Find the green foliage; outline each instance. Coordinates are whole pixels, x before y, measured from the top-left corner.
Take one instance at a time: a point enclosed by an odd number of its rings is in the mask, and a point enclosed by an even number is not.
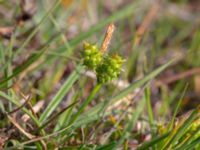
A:
[[[121,70],[123,60],[120,56],[116,55],[111,56],[107,55],[105,56],[104,57],[102,62],[96,69],[97,79],[98,83],[105,83],[114,79],[115,78],[117,78]]]
[[[88,68],[94,71],[95,71],[97,78],[97,82],[100,84],[108,82],[114,79],[115,78],[117,78],[121,70],[122,64],[124,61],[119,55],[115,55],[111,56],[106,54],[104,56],[100,51],[96,46],[97,45],[92,45],[88,43],[84,43],[84,46],[82,54],[84,65]]]
[[[98,49],[96,45],[93,45],[85,42],[83,48],[82,57],[83,55],[84,62],[83,62],[85,66],[87,66],[89,69],[94,70],[98,67],[97,66],[101,63],[102,58],[102,54],[99,49]]]
[[[132,2],[118,1],[112,3],[99,0],[91,3],[85,0],[62,0],[34,1],[37,11],[32,14],[32,1],[28,2],[29,7],[25,7],[26,1],[1,1],[0,22],[0,125],[0,149],[9,149],[42,149],[113,150],[117,149],[158,150],[200,150],[200,119],[199,108],[196,109],[199,98],[198,94],[199,84],[198,78],[200,38],[198,15],[192,10],[193,6],[191,2],[183,0],[185,5],[190,4],[190,9],[185,9],[184,13],[177,3],[169,1],[165,3],[167,9],[161,9],[151,18],[152,5],[142,0],[137,0]],[[97,45],[85,42],[82,49],[79,44],[86,40],[101,43],[105,26],[114,21],[116,29],[112,37],[112,44],[110,44],[110,52],[104,54]],[[4,33],[10,26],[14,28],[5,39]],[[95,73],[95,77],[89,74],[84,72],[88,69]],[[110,82],[120,76],[119,83]],[[23,20],[23,15],[28,15],[28,20]],[[141,41],[134,45],[133,39]],[[26,134],[31,134],[34,138],[28,138]],[[13,117],[14,121],[9,120],[8,115]],[[63,2],[69,3],[63,7]],[[157,3],[162,8],[163,3]],[[31,8],[30,12],[24,8]],[[123,58],[127,59],[126,63]]]

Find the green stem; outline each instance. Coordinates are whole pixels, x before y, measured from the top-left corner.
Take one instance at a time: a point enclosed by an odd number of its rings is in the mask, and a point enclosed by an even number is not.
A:
[[[150,89],[148,86],[145,90],[145,95],[146,105],[148,117],[150,126],[151,126],[151,130],[152,129],[153,123],[153,113],[151,105],[150,94]]]
[[[86,106],[91,102],[95,95],[99,90],[101,88],[102,84],[96,84],[95,86],[89,95],[86,99],[78,109],[77,113],[75,114],[71,120],[69,125],[71,125],[73,122],[74,124],[74,122],[83,111]]]

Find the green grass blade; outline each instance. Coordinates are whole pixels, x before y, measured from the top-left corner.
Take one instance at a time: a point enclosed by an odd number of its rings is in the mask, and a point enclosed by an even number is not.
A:
[[[73,126],[69,128],[69,126],[68,126],[66,131],[65,129],[62,133],[66,134],[66,133],[71,131],[76,128],[96,120],[100,118],[102,114],[106,107],[110,104],[112,104],[118,101],[119,99],[124,97],[134,90],[134,89],[143,85],[153,78],[165,69],[170,65],[171,65],[173,61],[169,61],[169,62],[163,65],[152,72],[144,77],[144,78],[133,83],[128,87],[120,92],[112,98],[108,99],[105,101],[98,104],[84,113],[80,115],[80,116],[75,123],[77,123],[70,126]],[[106,112],[105,116],[106,115],[107,115],[111,112]],[[112,101],[111,102],[111,103],[108,102]]]
[[[66,111],[60,116],[56,125],[54,129],[54,131],[57,131],[63,127],[65,126],[63,125],[67,125],[69,122],[73,113],[73,109],[75,106],[74,104],[74,106],[70,108]],[[73,97],[71,101],[71,103],[74,103],[79,97],[80,96],[78,92],[80,91],[77,91],[77,92]]]
[[[179,100],[174,112],[170,123],[169,125],[169,129],[168,127],[169,131],[172,130],[174,124],[175,118],[177,114],[181,104],[183,98],[185,94],[188,87],[188,84],[187,84],[183,91],[183,92]]]
[[[113,142],[109,143],[109,144],[97,147],[97,149],[95,150],[111,150],[116,144],[116,142]]]
[[[13,70],[13,74],[7,77],[2,79],[0,82],[0,87],[3,87],[5,82],[6,82],[16,76],[20,73],[26,69],[33,63],[41,57],[47,49],[46,47],[42,49],[40,53],[34,54],[33,54],[30,56],[29,57],[24,63],[17,67]]]
[[[181,150],[186,148],[187,146],[188,145],[194,141],[196,137],[196,133],[197,135],[200,130],[200,125],[196,130],[190,133],[188,134],[190,134],[189,138],[183,141],[181,141],[181,143],[177,145],[176,145],[174,149],[177,150]],[[200,144],[199,145],[200,147]]]
[[[196,113],[197,115],[197,110],[193,110],[191,114],[178,129],[174,134],[175,135],[171,136],[170,137],[167,141],[165,145],[160,149],[164,150],[168,148],[177,142],[182,136],[183,135],[186,133],[188,128],[191,124],[196,118],[197,117]],[[172,132],[173,134],[173,131]]]
[[[14,69],[12,73],[13,73],[13,74],[7,77],[2,77],[4,78],[0,80],[0,87],[4,87],[5,83],[6,82],[14,77],[15,77],[30,66],[32,64],[38,60],[48,49],[49,46],[52,41],[56,40],[58,36],[61,33],[59,33],[55,35],[50,38],[45,44],[45,45],[40,48],[39,49],[37,53],[34,53],[28,57],[28,58],[25,62]],[[8,61],[10,61],[9,59]]]
[[[44,139],[54,136],[58,136],[60,134],[64,133],[68,133],[79,127],[82,127],[80,126],[85,125],[98,119],[100,117],[97,115],[90,115],[86,116],[82,117],[84,118],[80,118],[74,123],[69,126],[66,127],[60,130],[48,135],[46,135],[40,138],[38,138],[24,142],[19,145],[21,146],[31,143],[38,141],[42,139]]]
[[[75,103],[71,103],[71,104],[67,106],[59,112],[53,116],[51,116],[53,117],[48,120],[38,128],[38,131],[44,128],[49,124],[55,120],[57,119],[55,118],[57,118],[63,113],[70,108],[74,106],[77,102],[73,102]]]
[[[198,138],[189,144],[184,147],[185,148],[177,149],[180,150],[192,150],[195,146],[199,146],[200,142],[200,137],[198,137]]]
[[[22,51],[24,48],[33,37],[38,31],[41,24],[47,19],[50,14],[51,16],[51,14],[59,5],[61,1],[62,0],[56,0],[55,2],[49,10],[43,17],[37,25],[35,29],[34,29],[26,39],[15,53],[15,55]]]
[[[147,112],[149,120],[149,123],[152,128],[153,122],[153,113],[151,105],[150,96],[150,89],[148,86],[145,90],[145,98],[146,102]]]
[[[144,77],[144,78],[133,83],[128,87],[123,90],[113,97],[111,102],[113,103],[118,100],[124,97],[138,87],[142,86],[144,84],[155,77],[156,76],[165,69],[169,66],[175,61],[173,60],[172,60],[168,62],[157,69],[153,71]]]
[[[9,96],[4,93],[5,92],[0,91],[0,97],[2,97],[6,99],[13,104],[19,107],[22,105],[16,100]],[[30,111],[23,107],[23,108],[20,109],[27,114],[34,122],[38,127],[41,125],[38,119],[36,118],[35,117]]]
[[[124,141],[126,139],[130,136],[130,133],[132,129],[135,125],[137,120],[138,120],[139,117],[142,112],[143,109],[145,105],[145,100],[143,97],[143,100],[142,98],[137,106],[136,110],[132,112],[132,116],[130,120],[127,124],[123,133],[122,132],[122,136],[117,143],[113,149],[117,149],[117,147],[121,145]]]
[[[169,133],[166,133],[160,136],[158,136],[155,138],[149,141],[144,143],[135,150],[146,150],[158,143],[165,139],[169,134],[171,132],[167,132]]]
[[[98,92],[102,85],[101,84],[97,84],[90,93],[88,97],[87,96],[86,100],[84,100],[80,107],[79,107],[77,112],[76,113],[72,118],[70,121],[70,124],[74,122],[80,115],[83,111],[85,107],[89,104],[94,97],[97,92]]]
[[[40,117],[39,121],[43,122],[48,118],[57,107],[63,98],[72,86],[73,85],[75,81],[77,81],[80,76],[80,72],[83,68],[83,66],[79,64],[75,69],[70,75],[59,90],[48,105],[46,109],[44,111]]]
[[[126,96],[131,92],[138,87],[142,86],[143,85],[152,79],[165,69],[170,66],[173,62],[173,60],[172,60],[156,69],[144,77],[144,78],[133,83],[128,87],[123,90],[119,92],[118,93],[118,94],[113,97],[109,98],[103,102],[100,103],[95,106],[88,111],[83,114],[84,115],[97,114],[102,113],[102,110],[109,105],[113,104],[122,98]]]

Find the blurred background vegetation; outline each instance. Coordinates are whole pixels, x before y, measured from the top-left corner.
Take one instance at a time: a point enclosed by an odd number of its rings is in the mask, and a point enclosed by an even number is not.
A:
[[[23,143],[33,149],[53,149],[57,147],[73,149],[84,148],[88,149],[111,143],[107,148],[112,150],[113,141],[122,141],[123,149],[133,149],[156,136],[165,133],[166,126],[176,115],[178,123],[200,104],[200,1],[196,0],[56,0],[0,0],[0,109],[0,147],[19,146],[21,142],[26,142],[37,137],[43,137],[53,134],[54,138],[39,140],[33,144]],[[115,25],[115,30],[108,48],[108,53],[113,54],[119,53],[126,60],[119,78],[112,82],[104,85],[93,97],[93,101],[87,105],[86,112],[94,111],[93,107],[105,101],[118,96],[120,101],[108,107],[110,114],[97,116],[87,123],[79,121],[80,125],[74,127],[68,132],[56,133],[61,129],[71,126],[70,120],[83,102],[91,92],[96,82],[94,73],[85,69],[80,69],[82,45],[84,41],[96,44],[100,47],[104,37],[106,26],[112,21]],[[151,72],[173,59],[175,60],[171,65],[146,80],[142,80]],[[131,125],[131,116],[139,113],[135,123]],[[127,137],[123,135],[124,129],[131,134]],[[133,86],[126,95],[122,92]],[[132,126],[130,130],[126,129],[127,124]],[[141,99],[145,99],[145,106],[141,103]],[[114,149],[120,146],[114,143]],[[138,80],[143,83],[134,84]],[[196,150],[200,147],[197,143]]]

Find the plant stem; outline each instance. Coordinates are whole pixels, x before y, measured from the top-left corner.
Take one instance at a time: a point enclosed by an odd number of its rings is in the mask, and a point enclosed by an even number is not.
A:
[[[73,122],[74,124],[74,122],[79,116],[83,111],[86,106],[91,102],[95,95],[99,90],[101,88],[102,84],[96,84],[93,89],[89,95],[86,99],[78,109],[78,110],[74,116],[72,118],[69,125],[71,125]]]

